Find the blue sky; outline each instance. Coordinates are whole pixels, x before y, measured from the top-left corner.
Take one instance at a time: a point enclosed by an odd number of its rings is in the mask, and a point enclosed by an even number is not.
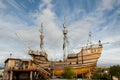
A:
[[[92,34],[92,39],[93,43],[97,43],[99,39],[100,40],[104,43],[105,42],[110,42],[110,44],[106,45],[103,46],[103,49],[102,54],[98,62],[98,65],[107,65],[120,64],[120,57],[119,59],[120,53],[120,4],[120,0],[0,0],[0,58],[0,64],[3,65],[5,59],[9,58],[11,52],[13,58],[18,58],[29,59],[30,57],[27,52],[28,48],[28,46],[32,48],[32,49],[39,50],[39,31],[41,23],[43,23],[44,27],[44,33],[45,37],[44,42],[44,47],[46,51],[48,54],[50,60],[55,59],[61,59],[63,54],[62,47],[62,42],[63,38],[62,31],[63,27],[64,15],[66,18],[66,25],[68,29],[68,42],[69,40],[68,49],[67,53],[75,52],[79,51],[81,46],[87,45],[86,44],[88,38],[88,34],[91,30]],[[20,41],[14,33],[18,33],[27,45],[26,46],[22,43]]]

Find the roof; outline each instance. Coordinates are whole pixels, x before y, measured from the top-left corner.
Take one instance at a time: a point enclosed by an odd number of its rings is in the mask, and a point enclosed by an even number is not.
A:
[[[77,54],[68,54],[68,58],[78,57],[77,56]]]
[[[7,58],[4,63],[8,62],[8,60],[18,60],[25,61],[29,61],[31,60],[24,59],[12,58]]]
[[[22,59],[14,58],[7,58],[4,63],[8,62],[8,60],[20,60]]]
[[[21,59],[21,61],[25,61],[26,62],[30,61],[30,59]]]

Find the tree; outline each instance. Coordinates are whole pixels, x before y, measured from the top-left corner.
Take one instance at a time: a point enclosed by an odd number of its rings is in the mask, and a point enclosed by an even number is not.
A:
[[[75,74],[70,66],[68,66],[64,68],[63,77],[67,79],[73,79],[75,76]]]
[[[109,72],[111,76],[115,76],[115,77],[119,78],[119,80],[120,80],[120,67],[119,65],[114,65],[116,66],[111,66],[109,70]]]
[[[103,80],[112,80],[112,76],[114,76],[118,78],[118,80],[120,80],[120,65],[115,65],[113,66],[109,67],[111,68],[97,68],[94,72],[92,76],[92,79],[97,79],[100,80],[98,79]],[[107,71],[107,72],[106,73],[106,71]]]
[[[98,68],[93,72],[92,77],[92,79],[97,80],[111,80],[110,77],[109,73],[107,72],[108,73],[104,72],[109,69],[107,69]]]

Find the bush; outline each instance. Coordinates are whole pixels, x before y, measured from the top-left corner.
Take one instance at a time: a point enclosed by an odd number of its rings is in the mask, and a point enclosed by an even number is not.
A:
[[[70,66],[68,66],[64,68],[63,77],[67,79],[73,79],[75,76],[75,74]]]

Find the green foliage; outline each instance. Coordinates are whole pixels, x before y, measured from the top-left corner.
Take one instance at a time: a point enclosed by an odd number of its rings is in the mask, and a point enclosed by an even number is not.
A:
[[[68,66],[64,68],[63,77],[67,79],[73,79],[75,76],[75,74],[70,66]]]
[[[111,66],[109,70],[110,75],[113,76],[118,77],[120,80],[120,65],[114,65],[116,66]]]
[[[120,65],[113,65],[115,66],[110,66],[112,67],[105,69],[107,68],[99,68],[95,70],[92,76],[92,79],[96,79],[105,80],[112,80],[112,76],[114,76],[118,78],[120,80]],[[105,72],[107,69],[108,72],[107,73]]]
[[[94,73],[92,77],[92,79],[96,79],[95,80],[97,79],[104,80],[111,80],[109,75],[108,74],[104,74]]]
[[[93,74],[92,77],[93,80],[111,80],[109,73],[105,73],[104,71],[106,70],[102,69],[96,69]]]

